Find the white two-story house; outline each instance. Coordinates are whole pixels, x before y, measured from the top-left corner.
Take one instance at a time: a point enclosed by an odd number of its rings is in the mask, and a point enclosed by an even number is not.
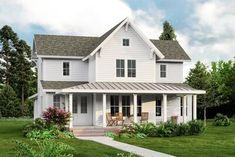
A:
[[[34,106],[34,118],[40,117],[45,110],[50,106],[56,106],[72,113],[70,125],[71,128],[75,126],[98,126],[107,127],[107,121],[106,113],[111,113],[112,117],[118,112],[122,113],[125,119],[132,117],[133,122],[139,122],[142,112],[148,112],[148,121],[155,123],[164,122],[168,120],[173,116],[178,116],[178,122],[186,122],[196,118],[197,98],[197,94],[204,94],[205,91],[193,89],[187,85],[183,84],[183,65],[185,61],[190,61],[190,57],[186,53],[177,41],[150,40],[142,33],[132,21],[126,18],[100,37],[78,36],[44,35],[34,35],[33,58],[37,64],[38,80],[38,93],[33,97],[35,101]]]

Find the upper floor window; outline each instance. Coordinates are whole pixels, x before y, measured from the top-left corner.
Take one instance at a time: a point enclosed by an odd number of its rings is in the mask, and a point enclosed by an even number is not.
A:
[[[124,77],[125,75],[125,63],[123,59],[117,59],[116,62],[116,77]]]
[[[70,72],[70,66],[69,62],[63,62],[63,75],[65,76],[69,76]]]
[[[128,77],[136,77],[136,60],[128,60]]]
[[[130,42],[129,44],[129,39],[123,39],[123,46],[129,46]]]
[[[166,65],[160,65],[160,76],[161,78],[165,78],[166,76]]]

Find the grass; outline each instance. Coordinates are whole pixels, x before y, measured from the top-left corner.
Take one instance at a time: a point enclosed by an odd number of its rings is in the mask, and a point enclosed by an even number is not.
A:
[[[3,157],[9,157],[16,156],[15,144],[14,140],[18,140],[23,141],[35,147],[36,149],[36,144],[28,139],[23,137],[22,134],[22,129],[24,125],[31,122],[31,120],[27,119],[0,119],[0,152],[1,152],[0,156]],[[84,141],[76,139],[64,139],[62,140],[58,140],[60,141],[68,144],[73,147],[74,147],[75,151],[74,153],[74,157],[97,157],[112,156],[116,156],[117,153],[123,153],[122,151],[100,144],[90,141]]]
[[[231,126],[225,127],[219,127],[213,126],[211,122],[208,122],[207,125],[206,131],[202,134],[198,136],[171,137],[167,138],[150,137],[143,139],[138,139],[134,138],[130,139],[119,139],[119,141],[143,147],[161,152],[167,153],[179,157],[199,157],[197,156],[204,157],[234,157],[235,155],[235,122],[233,122]]]

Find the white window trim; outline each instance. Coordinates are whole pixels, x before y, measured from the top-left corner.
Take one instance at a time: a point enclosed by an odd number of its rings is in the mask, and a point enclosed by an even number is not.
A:
[[[163,79],[167,78],[167,68],[167,64],[160,64],[159,69],[159,73],[160,71],[159,76],[162,80]],[[161,66],[164,65],[165,65],[166,69],[165,67],[166,71],[165,69],[165,75],[166,77],[161,77]]]
[[[122,46],[125,47],[130,47],[130,38],[122,38]],[[129,40],[129,45],[124,45],[124,40]]]
[[[123,58],[119,58],[115,60],[115,77],[118,78],[126,78],[126,68],[127,64],[126,66],[126,60]],[[117,66],[116,63],[117,65],[117,60],[123,60],[124,62],[124,76],[117,76]],[[122,69],[123,68],[118,68],[118,69]]]
[[[137,76],[137,63],[136,59],[128,59],[126,60],[127,64],[127,71],[126,69],[127,73],[126,77],[129,78],[136,78]],[[131,70],[135,69],[135,77],[129,77],[128,74],[128,68],[129,70],[128,65],[128,61],[130,61],[128,60],[135,61],[135,68],[131,68],[129,69],[133,69]]]
[[[62,77],[68,77],[66,78],[71,77],[71,68],[72,70],[71,65],[72,65],[71,62],[72,61],[64,60],[61,62],[62,66]],[[63,75],[63,69],[64,71],[63,64],[64,62],[68,62],[69,64],[69,75]]]

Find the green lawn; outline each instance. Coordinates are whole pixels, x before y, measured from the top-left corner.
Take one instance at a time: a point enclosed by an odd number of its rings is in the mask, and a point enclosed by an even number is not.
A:
[[[231,126],[227,127],[218,127],[212,126],[212,122],[208,122],[206,131],[202,135],[196,136],[173,137],[165,138],[159,138],[157,137],[141,139],[121,139],[120,141],[139,146],[166,153],[174,155],[180,157],[235,157],[235,121]]]
[[[7,119],[7,120],[0,119],[0,152],[1,152],[0,156],[3,157],[11,157],[15,156],[16,153],[14,149],[15,145],[14,140],[21,140],[26,142],[32,145],[36,146],[33,142],[26,138],[22,137],[22,132],[21,134],[22,127],[26,124],[30,122],[30,120],[26,120],[20,119],[11,120]],[[76,152],[75,151],[74,157],[102,157],[107,155],[110,156],[116,156],[117,153],[121,153],[121,151],[113,148],[89,141],[83,141],[76,139],[67,139],[65,140],[59,140],[65,143],[66,143],[75,148]]]

